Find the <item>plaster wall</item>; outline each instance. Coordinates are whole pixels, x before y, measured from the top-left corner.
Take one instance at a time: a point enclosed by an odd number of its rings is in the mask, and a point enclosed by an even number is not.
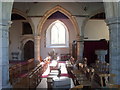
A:
[[[69,34],[69,48],[46,48],[46,43],[45,40],[46,40],[45,36],[46,38],[45,34],[47,33],[45,33],[48,27],[52,22],[56,21],[56,19],[50,19],[46,21],[44,25],[42,31],[43,29],[41,36],[42,34],[41,39],[41,46],[40,44],[41,48],[41,55],[43,59],[47,56],[48,56],[48,52],[53,51],[51,50],[55,49],[55,52],[59,54],[57,55],[60,56],[60,54],[64,54],[71,53],[71,48],[73,39],[74,40],[76,40],[76,35],[77,35],[72,24],[69,19],[63,19],[59,20],[61,21],[67,26]]]
[[[12,60],[12,56],[11,53],[14,52],[20,52],[20,39],[22,32],[22,21],[20,21],[16,20],[18,21],[13,21],[13,25],[12,23],[10,30],[10,36],[9,34],[10,39],[9,52],[9,59]],[[19,55],[19,59],[20,61],[20,57]]]
[[[104,20],[89,20],[86,25],[85,28],[84,34],[86,38],[87,37],[89,38],[84,40],[97,40],[104,39],[109,40],[109,35],[108,26],[107,28],[106,24]],[[22,35],[22,21],[16,20],[18,21],[13,21],[13,23],[10,29],[10,40],[9,59],[12,60],[12,58],[11,53],[13,52],[17,52],[21,53],[22,52],[21,48],[22,42],[21,42],[22,40],[20,39],[24,39],[27,37],[23,36]],[[61,19],[62,22],[67,26],[69,33],[69,42],[70,48],[55,48],[55,52],[56,51],[60,57],[60,53],[61,54],[71,53],[72,50],[71,49],[73,40],[76,40],[77,32],[75,31],[73,26],[70,20],[68,19]],[[46,44],[45,40],[46,40],[45,32],[50,24],[54,21],[56,21],[56,19],[50,19],[48,20],[47,20],[43,26],[41,36],[41,46],[40,44],[41,51],[41,55],[43,59],[47,56],[48,56],[48,52],[52,51],[53,48],[46,48]],[[37,30],[37,26],[39,22],[40,18],[36,17],[32,17],[32,22],[33,22],[35,27],[35,31]],[[84,18],[76,18],[79,26],[80,30],[81,31],[82,24],[84,20]],[[21,60],[21,56],[19,53],[19,60]],[[31,38],[31,36],[30,36],[26,38]],[[79,33],[81,34],[81,32]]]
[[[85,27],[84,36],[85,38],[89,38],[87,39],[84,40],[97,40],[104,39],[109,40],[109,32],[108,27],[105,22],[104,20],[98,20],[92,19],[94,20],[89,20],[86,25]]]
[[[97,11],[101,9],[103,10],[103,3],[89,2],[38,2],[40,3],[27,2],[21,3],[23,2],[17,2],[15,3],[14,4],[14,8],[18,9],[26,13],[27,11],[28,16],[43,16],[45,13],[46,12],[51,9],[58,5],[69,11],[73,16],[76,15],[91,15],[91,14],[95,12],[93,11]]]

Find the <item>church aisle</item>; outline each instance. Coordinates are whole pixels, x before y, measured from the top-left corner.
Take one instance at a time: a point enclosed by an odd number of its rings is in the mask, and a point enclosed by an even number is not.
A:
[[[50,79],[52,79],[52,81],[51,85],[53,90],[57,88],[68,89],[72,88],[73,86],[74,88],[74,84],[71,77],[70,79],[69,77],[66,66],[65,62],[59,62],[58,65],[59,68],[60,66],[61,73],[59,77],[58,74],[59,74],[58,70],[51,70],[51,71],[48,75],[47,77],[42,78],[42,79],[41,83],[37,86],[37,89],[42,89],[43,88],[47,89],[49,86],[49,84],[47,80]]]

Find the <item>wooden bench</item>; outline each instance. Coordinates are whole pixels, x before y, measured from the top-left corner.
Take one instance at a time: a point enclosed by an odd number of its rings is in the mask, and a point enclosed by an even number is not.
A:
[[[14,65],[9,68],[9,75],[10,79],[9,80],[12,85],[13,85],[18,82],[19,82],[19,81],[21,78],[26,76],[28,72],[29,72],[35,67],[34,64],[34,59],[30,59],[26,62],[22,62]]]
[[[41,75],[46,71],[48,64],[49,63],[45,62],[44,65],[39,64],[33,69],[25,74],[24,76],[20,77],[18,81],[14,83],[12,83],[13,88],[36,88],[37,86],[41,81]],[[11,78],[12,80],[12,77]]]
[[[36,88],[38,84],[39,84],[41,80],[39,76],[39,74],[42,68],[41,65],[38,65],[38,66],[34,68],[31,72],[28,72],[26,76],[20,78],[20,79],[17,83],[13,84],[13,88],[21,88],[19,87],[26,88]]]

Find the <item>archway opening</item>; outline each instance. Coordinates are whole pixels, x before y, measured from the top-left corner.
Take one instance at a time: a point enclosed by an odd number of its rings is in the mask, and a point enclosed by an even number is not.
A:
[[[65,19],[69,19],[72,24],[74,28],[74,29],[79,36],[80,32],[79,34],[79,28],[78,24],[76,20],[72,15],[70,12],[58,5],[56,6],[50,10],[45,13],[43,18],[41,19],[39,25],[38,23],[38,28],[39,32],[38,30],[38,35],[40,35],[43,29],[43,25],[44,25],[47,19],[62,19],[60,18]]]
[[[10,62],[15,61],[15,62],[22,61],[23,59],[23,54],[22,50],[23,46],[24,43],[21,43],[27,39],[29,39],[33,38],[33,32],[32,27],[30,23],[24,15],[22,15],[23,13],[22,14],[17,12],[14,12],[14,9],[11,16],[12,23],[11,26],[9,33],[9,58]]]
[[[23,50],[24,56],[24,60],[28,60],[32,58],[34,58],[34,42],[29,40],[29,41],[25,43]]]
[[[107,50],[107,55],[105,55],[105,61],[108,62],[109,62],[109,32],[108,27],[105,22],[106,16],[105,18],[105,13],[103,12],[99,13],[98,13],[91,17],[86,24],[84,34],[85,39],[84,40],[84,51],[83,55],[85,58],[86,56],[88,60],[88,64],[95,63],[95,62],[98,58],[98,55],[95,54],[96,50]]]
[[[41,33],[41,42],[45,42],[43,43],[41,43],[41,51],[45,50],[43,51],[45,52],[41,52],[41,55],[44,59],[47,55],[48,57],[48,53],[54,50],[56,51],[54,52],[58,54],[56,55],[61,58],[63,55],[67,56],[65,55],[70,55],[72,51],[71,52],[72,41],[75,40],[78,33],[76,30],[74,25],[72,21],[71,20],[72,16],[71,18],[68,14],[67,16],[68,13],[65,14],[65,10],[61,10],[64,8],[58,7],[62,9],[55,10],[54,13],[50,13],[52,14],[48,13],[47,17],[45,14],[46,18],[44,22],[43,21],[43,26],[40,28],[42,28]]]

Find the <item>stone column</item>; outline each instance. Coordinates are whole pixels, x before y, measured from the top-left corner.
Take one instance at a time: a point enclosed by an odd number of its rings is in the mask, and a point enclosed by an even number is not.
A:
[[[9,77],[9,24],[7,20],[2,20],[5,22],[0,23],[0,87],[5,88],[10,88]]]
[[[1,11],[0,18],[0,90],[3,88],[10,88],[9,77],[9,32],[8,34],[9,30],[9,26],[11,23],[10,19],[11,17],[11,12],[13,4],[13,0],[9,0],[9,2],[2,2],[1,0],[0,5],[0,13]]]
[[[40,36],[35,36],[34,39],[35,40],[34,45],[34,53],[35,63],[39,63],[40,61]]]
[[[105,55],[107,55],[107,50],[96,50],[95,53],[97,56],[98,60],[102,61],[100,62],[105,62]]]
[[[120,84],[120,17],[115,17],[117,18],[111,18],[106,20],[108,27],[109,25],[109,30],[110,34],[109,32],[110,36],[109,47],[110,51],[109,49],[110,53],[109,55],[110,57],[109,58],[110,62],[109,60],[110,64],[110,71],[109,69],[110,73],[116,74],[116,77],[114,79],[115,84]]]
[[[77,65],[80,61],[81,63],[82,57],[83,59],[83,55],[84,43],[83,36],[77,36],[77,59],[76,63]]]

